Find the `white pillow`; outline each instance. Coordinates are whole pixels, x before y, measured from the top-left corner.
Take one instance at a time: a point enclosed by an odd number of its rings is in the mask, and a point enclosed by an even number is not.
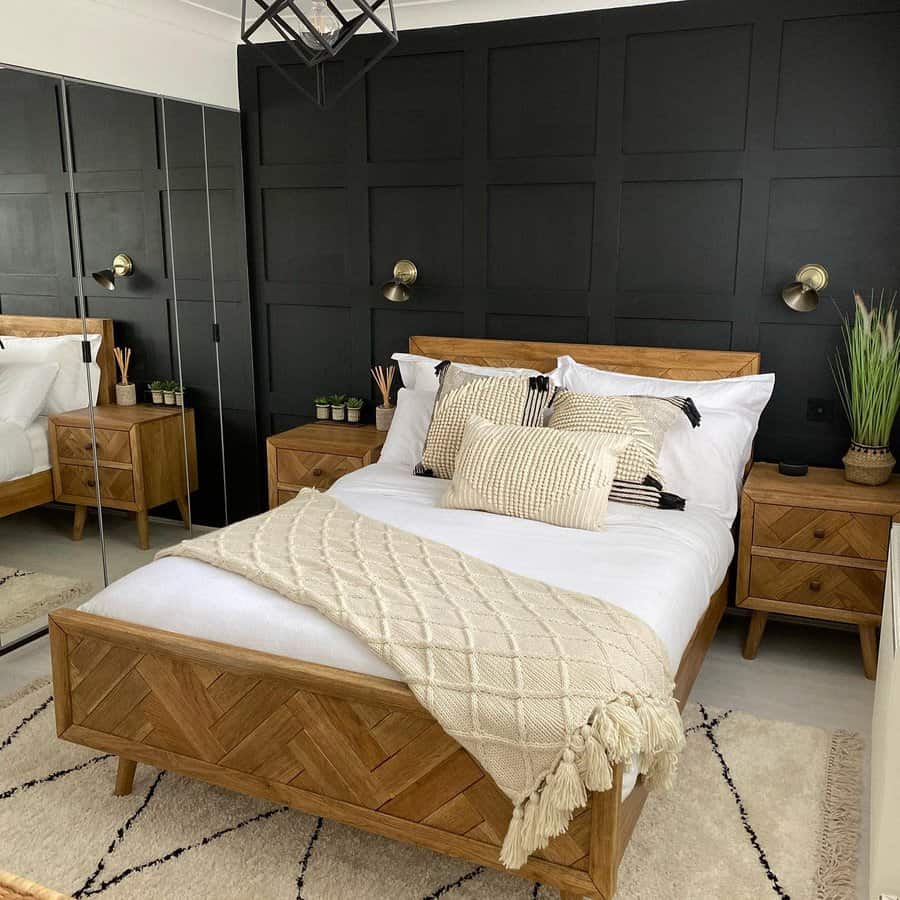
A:
[[[397,353],[392,354],[392,359],[398,363],[404,388],[437,392],[440,384],[434,368],[443,360],[406,353]],[[485,375],[510,376],[534,376],[543,374],[533,368],[490,367],[465,364],[457,364],[458,368],[464,371]]]
[[[84,364],[82,356],[80,335],[61,335],[46,337],[36,337],[0,336],[5,349],[0,349],[0,363],[38,363],[53,362],[58,364],[59,372],[41,411],[42,415],[53,415],[88,406],[91,401],[95,406],[98,397],[101,371],[95,360],[102,340],[100,335],[89,335],[92,359],[90,366],[92,401],[88,392]]]
[[[687,419],[679,420],[666,436],[659,458],[659,467],[666,489],[685,498],[688,508],[699,505],[712,509],[730,526],[736,515],[744,468],[751,458],[753,442],[761,414],[773,393],[775,374],[754,375],[706,381],[680,381],[604,371],[580,364],[566,356],[558,359],[560,376],[563,386],[575,391],[600,395],[691,396],[701,415],[700,428],[692,429]]]
[[[436,392],[432,391],[402,388],[398,391],[396,408],[389,431],[381,452],[380,462],[407,465],[411,471],[422,458],[427,431],[433,414]]]
[[[60,367],[55,363],[31,364],[10,364],[0,361],[0,422],[10,422],[26,429],[39,414],[59,373]]]

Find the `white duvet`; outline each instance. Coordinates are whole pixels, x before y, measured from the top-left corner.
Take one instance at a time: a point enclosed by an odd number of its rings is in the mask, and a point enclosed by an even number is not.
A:
[[[597,596],[631,611],[652,626],[667,648],[673,672],[711,596],[725,576],[734,549],[731,533],[714,514],[701,510],[679,512],[610,504],[606,531],[588,532],[480,512],[443,509],[436,505],[448,482],[412,476],[405,466],[377,464],[349,474],[332,486],[331,494],[360,513],[435,540],[513,571],[557,586]],[[311,608],[302,607],[241,577],[190,559],[164,558],[132,572],[95,596],[82,608],[90,612],[176,632],[395,679],[400,677],[362,642]]]

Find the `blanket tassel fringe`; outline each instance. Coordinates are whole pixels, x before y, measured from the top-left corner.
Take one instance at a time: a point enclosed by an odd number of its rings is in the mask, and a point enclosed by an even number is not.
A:
[[[514,807],[513,814],[500,854],[500,861],[509,869],[521,868],[531,853],[546,846],[551,839],[567,830],[575,810],[587,804],[588,791],[609,791],[613,784],[613,766],[639,755],[641,772],[651,786],[670,787],[678,754],[685,743],[680,711],[674,699],[645,698],[635,695],[621,695],[594,710],[588,722],[572,734],[552,770],[541,778],[534,790]]]

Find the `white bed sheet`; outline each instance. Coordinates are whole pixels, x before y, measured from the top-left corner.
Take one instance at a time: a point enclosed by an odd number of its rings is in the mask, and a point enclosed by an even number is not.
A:
[[[50,468],[49,442],[49,421],[47,416],[39,416],[26,430],[26,434],[32,454],[32,474]]]
[[[12,422],[0,422],[0,483],[19,479],[49,468],[48,421],[46,417],[38,417],[31,425],[24,429]]]

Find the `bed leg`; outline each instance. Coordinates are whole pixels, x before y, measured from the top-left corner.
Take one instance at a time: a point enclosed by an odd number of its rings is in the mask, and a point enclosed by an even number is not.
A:
[[[134,777],[136,768],[136,762],[119,756],[114,793],[117,796],[125,796],[130,794],[132,790]]]

